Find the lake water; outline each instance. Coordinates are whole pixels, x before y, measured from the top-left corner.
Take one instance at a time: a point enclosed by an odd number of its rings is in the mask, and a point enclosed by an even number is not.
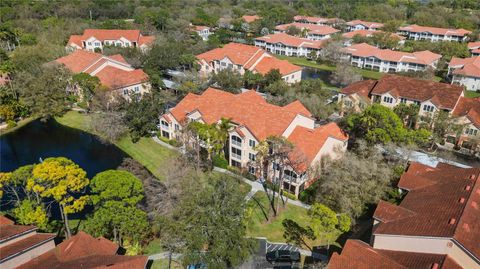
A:
[[[112,144],[102,142],[98,137],[82,131],[64,126],[53,120],[44,123],[38,120],[36,120],[17,130],[0,137],[0,171],[5,172],[14,170],[21,166],[29,164],[38,163],[40,158],[57,157],[61,156],[69,158],[86,171],[89,178],[102,171],[117,168],[128,155]]]

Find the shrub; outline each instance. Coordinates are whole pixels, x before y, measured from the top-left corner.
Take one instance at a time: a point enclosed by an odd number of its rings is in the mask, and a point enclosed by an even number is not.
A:
[[[169,139],[166,138],[162,136],[158,136],[158,135],[156,136],[162,141],[169,144]]]
[[[177,147],[181,146],[181,142],[180,142],[175,139],[169,139],[167,143],[173,146]]]
[[[318,188],[318,181],[314,183],[308,188],[299,193],[299,195],[298,199],[303,202],[308,204],[312,204],[315,200],[316,193]]]
[[[257,179],[254,175],[250,174],[247,170],[241,169],[237,167],[229,166],[227,166],[226,169],[231,172],[235,174],[246,178],[252,181],[256,181]]]
[[[297,197],[293,194],[289,192],[282,190],[282,195],[287,197],[292,200],[297,200]]]
[[[222,169],[227,169],[228,165],[228,161],[222,156],[220,155],[216,155],[214,156],[213,157],[213,165],[217,167],[224,168]]]
[[[17,123],[13,120],[8,120],[7,123],[7,128],[12,128],[17,126]]]

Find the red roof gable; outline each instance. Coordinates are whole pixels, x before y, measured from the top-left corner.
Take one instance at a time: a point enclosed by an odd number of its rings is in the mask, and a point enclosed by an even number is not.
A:
[[[257,15],[245,15],[243,16],[242,17],[242,18],[245,22],[250,23],[255,21],[261,19],[261,17]]]
[[[472,32],[464,29],[453,29],[441,28],[433,27],[421,26],[413,24],[408,26],[402,27],[399,28],[400,31],[406,31],[410,32],[421,33],[426,32],[438,35],[457,36],[463,36],[467,35],[471,33]]]
[[[454,74],[480,78],[480,56],[476,56],[476,57],[465,58],[461,58],[453,57],[452,58],[449,64],[450,69],[451,68],[456,68],[451,72]]]
[[[462,97],[455,108],[454,112],[453,110],[453,115],[460,116],[458,117],[465,116],[478,128],[480,128],[480,97],[474,98],[468,98]]]
[[[307,29],[309,33],[324,35],[334,34],[335,33],[340,32],[340,30],[338,30],[329,26],[318,25],[314,24],[302,23],[294,22],[296,23],[291,23],[279,25],[278,25],[274,28],[281,31],[285,31],[289,29],[288,28],[292,26],[302,30],[303,29]]]
[[[384,24],[375,22],[371,22],[360,20],[354,20],[346,23],[347,25],[351,26],[362,25],[368,28],[381,28],[385,25]]]

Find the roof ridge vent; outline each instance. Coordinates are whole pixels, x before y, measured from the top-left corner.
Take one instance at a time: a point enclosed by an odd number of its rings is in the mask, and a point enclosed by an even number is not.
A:
[[[470,185],[467,185],[465,188],[466,191],[470,191],[471,187]]]
[[[465,201],[465,199],[466,198],[462,197],[458,200],[460,201],[458,202],[463,204]]]
[[[453,225],[454,223],[455,225],[456,219],[455,218],[451,218],[449,221],[449,224]]]
[[[439,268],[439,264],[437,263],[433,263],[431,267],[431,269],[438,269]]]

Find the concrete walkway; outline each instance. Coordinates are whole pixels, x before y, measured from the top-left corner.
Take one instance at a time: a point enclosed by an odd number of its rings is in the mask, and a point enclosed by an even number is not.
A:
[[[155,254],[149,256],[148,258],[149,260],[153,260],[168,259],[170,252],[163,252]],[[181,258],[181,254],[176,253],[172,253],[172,260],[177,260]]]
[[[176,147],[173,146],[160,140],[157,136],[153,136],[152,139],[157,143],[169,149],[174,150],[179,152],[181,151],[180,148]]]

